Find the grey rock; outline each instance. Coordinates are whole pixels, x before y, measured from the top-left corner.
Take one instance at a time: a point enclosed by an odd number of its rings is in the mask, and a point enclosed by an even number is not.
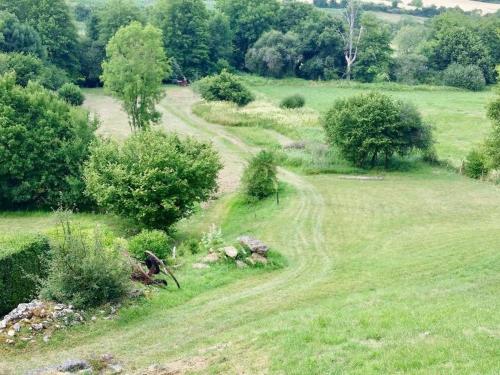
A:
[[[230,258],[235,259],[238,255],[238,251],[236,248],[232,246],[227,246],[229,247],[224,247],[223,250],[226,256]]]
[[[248,265],[244,262],[240,260],[237,260],[236,263],[237,268],[246,268],[247,266]]]
[[[79,359],[72,359],[66,361],[62,364],[57,367],[58,370],[64,372],[76,372],[82,370],[89,369],[90,365],[87,361]]]
[[[20,332],[21,328],[21,327],[20,323],[16,323],[11,327],[13,328],[15,332]]]
[[[44,329],[44,325],[41,323],[35,323],[31,325],[31,328],[35,331],[40,331]]]
[[[267,259],[261,255],[257,253],[253,253],[251,257],[251,258],[255,263],[259,263],[265,265],[268,263]]]
[[[253,238],[249,236],[242,236],[238,238],[238,242],[245,248],[249,250],[250,252],[259,254],[263,256],[264,256],[268,253],[269,247],[261,241],[257,239]]]
[[[203,258],[203,262],[210,263],[214,263],[218,261],[219,261],[219,257],[217,253],[213,252],[208,254]]]

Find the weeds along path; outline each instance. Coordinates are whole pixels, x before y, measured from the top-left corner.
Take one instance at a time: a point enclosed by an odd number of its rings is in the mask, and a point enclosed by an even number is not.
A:
[[[318,283],[325,282],[331,268],[332,257],[327,255],[324,246],[323,230],[324,202],[322,195],[304,178],[281,168],[280,178],[293,186],[296,191],[293,198],[282,203],[282,208],[273,221],[259,235],[262,239],[281,252],[289,259],[290,265],[283,270],[248,277],[223,287],[206,292],[179,306],[168,310],[153,309],[149,315],[122,325],[102,336],[91,335],[83,339],[79,339],[67,346],[56,345],[56,349],[43,349],[35,353],[20,354],[8,368],[15,368],[18,372],[67,358],[76,358],[95,353],[110,352],[123,361],[128,373],[139,372],[153,363],[168,364],[181,367],[180,374],[185,370],[204,373],[215,362],[219,362],[225,358],[233,358],[227,364],[229,373],[241,373],[239,366],[245,369],[244,373],[268,373],[269,363],[257,342],[279,318],[282,323],[287,321],[286,313],[306,303],[307,296]],[[198,99],[190,89],[175,89],[161,105],[164,128],[183,134],[211,140],[221,154],[225,167],[221,179],[226,191],[234,190],[238,185],[243,168],[249,156],[258,150],[247,145],[222,126],[209,124],[192,113],[191,106]],[[3,367],[0,359],[0,374]]]

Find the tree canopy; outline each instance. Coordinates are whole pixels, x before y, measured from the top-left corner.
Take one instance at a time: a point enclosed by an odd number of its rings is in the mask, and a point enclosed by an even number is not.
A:
[[[163,95],[162,81],[169,74],[170,68],[164,51],[161,31],[152,25],[143,26],[138,22],[134,21],[129,25],[120,29],[111,39],[106,48],[107,59],[103,64],[103,73],[102,78],[105,88],[122,101],[124,109],[128,115],[131,128],[135,130],[146,128],[152,123],[156,122],[160,119],[160,115],[155,106]]]

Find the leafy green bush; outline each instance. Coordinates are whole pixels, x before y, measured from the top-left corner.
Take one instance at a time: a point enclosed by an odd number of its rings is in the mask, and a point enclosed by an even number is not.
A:
[[[210,198],[217,189],[217,177],[221,166],[218,155],[210,144],[202,143],[190,138],[181,140],[177,135],[167,134],[157,131],[142,131],[134,134],[121,145],[111,141],[103,141],[96,144],[85,168],[85,177],[87,192],[102,208],[133,220],[146,227],[154,229],[165,229],[180,219],[191,214],[195,205]]]
[[[47,276],[48,264],[48,260],[50,248],[47,238],[39,236],[25,236],[27,237],[3,239],[0,243],[0,316],[3,316],[20,303],[29,301],[37,293],[38,285],[37,278],[43,279]]]
[[[277,188],[277,168],[274,156],[273,154],[267,151],[261,151],[252,159],[245,171],[242,180],[246,195],[251,198],[261,200],[275,193]]]
[[[76,228],[68,221],[61,223],[62,231],[59,239],[53,244],[48,278],[44,281],[41,296],[48,299],[63,303],[72,304],[79,308],[94,307],[110,301],[116,300],[124,296],[130,287],[130,268],[125,256],[112,247],[108,248],[104,246],[102,237],[97,230],[90,236],[86,236]]]
[[[53,208],[61,205],[81,207],[89,203],[83,196],[82,164],[88,157],[90,144],[95,138],[96,122],[89,119],[88,112],[70,106],[55,94],[34,83],[30,83],[26,88],[16,85],[12,74],[0,77],[0,161],[0,208],[5,209],[36,208]]]
[[[165,259],[171,255],[171,247],[172,245],[171,240],[167,234],[163,231],[157,230],[144,230],[137,235],[131,238],[129,242],[129,251],[134,257],[141,260],[145,259],[145,251],[151,251],[161,259]]]
[[[43,69],[43,63],[39,58],[32,55],[19,53],[0,53],[0,75],[11,72],[15,72],[16,76],[16,83],[22,86],[26,86],[30,80],[33,81],[37,80],[41,74]]]
[[[394,153],[404,155],[415,149],[424,151],[430,148],[433,144],[431,127],[424,124],[420,115],[413,105],[400,101],[395,100],[384,94],[374,93],[356,95],[350,98],[338,100],[325,116],[324,125],[327,137],[330,143],[338,148],[344,158],[358,166],[363,166],[369,161],[373,167],[378,160],[378,156],[384,156],[386,166]]]
[[[443,81],[445,85],[456,87],[463,88],[474,91],[480,91],[484,89],[486,85],[486,82],[481,68],[475,65],[462,65],[453,63],[449,65],[446,69],[443,74]]]
[[[254,97],[248,88],[246,88],[237,76],[224,70],[219,74],[214,76],[206,77],[198,82],[198,88],[202,97],[208,101],[228,101],[233,102],[240,106],[244,106],[254,100]]]
[[[302,95],[296,94],[292,95],[285,98],[281,101],[280,106],[282,108],[292,109],[299,108],[303,107],[305,104],[305,99]]]
[[[71,105],[78,106],[82,105],[85,99],[85,97],[81,89],[77,85],[70,83],[65,83],[58,91],[59,96]]]
[[[466,161],[464,165],[464,172],[467,177],[478,179],[487,175],[488,173],[488,169],[486,165],[486,160],[485,156],[481,151],[477,150],[472,150],[467,156]]]

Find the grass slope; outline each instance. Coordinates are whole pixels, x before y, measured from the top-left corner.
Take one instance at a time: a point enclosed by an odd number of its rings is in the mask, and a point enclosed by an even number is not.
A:
[[[33,349],[0,353],[0,372],[19,373],[28,368],[94,353],[110,352],[123,362],[127,373],[137,373],[156,361],[182,372],[206,374],[236,373],[317,374],[369,374],[373,373],[438,374],[494,374],[498,372],[498,354],[500,350],[500,232],[500,192],[498,187],[468,179],[442,169],[423,166],[410,172],[389,173],[382,181],[348,180],[336,175],[301,176],[282,169],[279,176],[288,188],[279,208],[271,200],[252,210],[232,198],[226,198],[194,220],[183,224],[183,230],[197,230],[219,219],[228,235],[249,231],[263,239],[287,257],[288,267],[271,273],[241,273],[234,279],[221,269],[185,279],[187,290],[161,292],[140,306],[123,310],[117,321],[97,323],[74,331]],[[186,127],[209,133],[227,155],[237,158],[254,150],[236,137],[245,136],[195,119],[184,101],[176,102],[179,96],[171,96],[170,106]],[[316,95],[309,87],[302,87],[301,92]],[[177,89],[188,96],[189,89]]]

